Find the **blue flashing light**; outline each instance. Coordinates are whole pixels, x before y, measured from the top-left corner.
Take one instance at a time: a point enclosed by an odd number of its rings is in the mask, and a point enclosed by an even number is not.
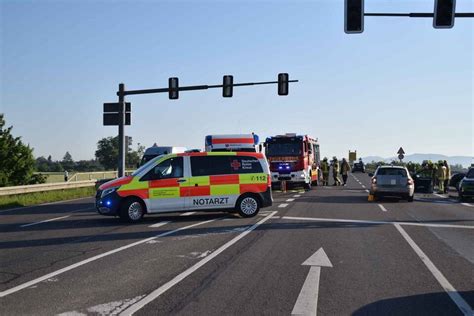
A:
[[[111,205],[111,201],[106,201],[106,205],[109,206]]]

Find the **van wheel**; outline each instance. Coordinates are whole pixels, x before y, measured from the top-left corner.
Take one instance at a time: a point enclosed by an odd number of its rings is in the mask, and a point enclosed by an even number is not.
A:
[[[242,195],[238,200],[236,204],[236,211],[238,212],[240,216],[245,217],[251,217],[255,216],[259,212],[260,206],[258,199],[253,195]]]
[[[136,198],[130,198],[126,200],[125,200],[123,204],[121,205],[119,213],[120,218],[125,221],[135,223],[133,222],[138,222],[143,218],[145,211],[145,207],[143,203],[143,202]]]

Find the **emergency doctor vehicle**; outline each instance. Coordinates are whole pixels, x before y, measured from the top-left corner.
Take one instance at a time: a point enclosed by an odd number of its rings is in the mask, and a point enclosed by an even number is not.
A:
[[[100,214],[118,216],[125,220],[132,222],[138,221],[146,214],[170,212],[185,212],[191,210],[232,210],[237,212],[243,217],[251,217],[256,215],[260,208],[272,205],[270,170],[263,154],[252,152],[194,152],[163,155],[154,158],[134,172],[131,176],[124,177],[110,181],[100,186],[96,195],[96,208]]]

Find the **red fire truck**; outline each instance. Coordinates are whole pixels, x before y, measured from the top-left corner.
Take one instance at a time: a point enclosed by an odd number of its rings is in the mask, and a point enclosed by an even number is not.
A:
[[[303,184],[306,189],[311,189],[312,185],[317,185],[321,175],[319,170],[320,162],[320,149],[318,140],[306,135],[297,135],[293,133],[287,133],[287,134],[268,137],[265,142],[265,151],[270,167],[271,172],[272,184],[277,184],[281,181],[287,181],[287,183]]]

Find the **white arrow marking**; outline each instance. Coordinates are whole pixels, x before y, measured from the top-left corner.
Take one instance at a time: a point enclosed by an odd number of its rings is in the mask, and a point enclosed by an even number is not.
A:
[[[319,290],[319,284],[321,267],[333,267],[333,266],[323,249],[321,248],[317,251],[302,264],[311,266],[310,270],[301,290],[293,309],[291,315],[317,315],[317,306]]]

